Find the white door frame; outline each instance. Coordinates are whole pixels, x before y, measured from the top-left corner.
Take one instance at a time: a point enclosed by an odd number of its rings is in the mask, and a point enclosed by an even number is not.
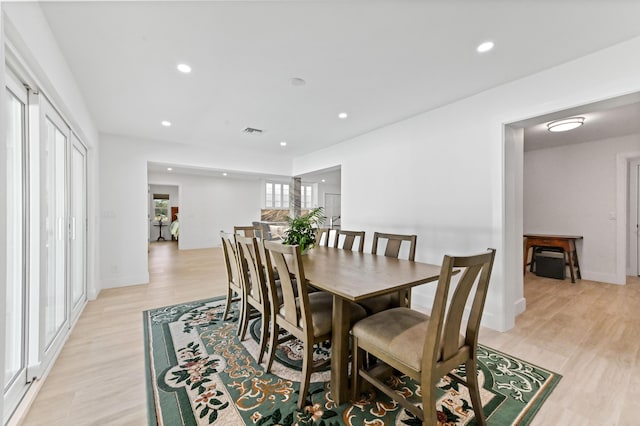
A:
[[[5,74],[6,82],[6,89],[24,105],[23,114],[22,168],[22,230],[22,284],[23,288],[22,301],[22,345],[21,349],[22,363],[21,369],[16,373],[11,384],[3,393],[3,412],[0,418],[7,419],[16,407],[30,386],[30,382],[27,378],[29,350],[29,286],[29,242],[28,238],[29,232],[29,204],[28,199],[29,195],[28,182],[28,124],[29,120],[28,107],[28,92],[18,79],[10,70]]]
[[[631,211],[629,204],[633,199],[632,191],[633,183],[633,178],[630,173],[634,164],[640,164],[640,150],[639,152],[621,153],[616,156],[616,207],[617,215],[616,234],[617,238],[616,242],[617,254],[616,264],[617,280],[617,284],[626,284],[626,275],[637,275],[637,268],[635,273],[627,269],[627,263],[628,255],[633,256],[634,252],[629,246],[629,253],[627,253],[627,248],[631,243],[628,238],[633,221],[632,217],[627,217]],[[637,245],[635,258],[637,264]]]

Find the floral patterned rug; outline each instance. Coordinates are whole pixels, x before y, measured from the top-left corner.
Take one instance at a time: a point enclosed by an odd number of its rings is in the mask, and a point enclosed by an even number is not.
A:
[[[253,323],[245,341],[240,342],[237,336],[237,311],[232,311],[231,319],[223,321],[224,297],[148,310],[143,313],[145,336],[147,386],[150,425],[314,425],[323,426],[346,425],[419,425],[421,421],[381,393],[371,392],[358,401],[337,406],[332,401],[329,386],[329,371],[314,373],[304,410],[297,410],[300,369],[298,342],[294,340],[278,347],[271,374],[256,362],[258,347],[256,340],[259,319]],[[483,386],[481,397],[488,425],[527,425],[561,378],[557,374],[484,346],[479,346],[479,379]],[[453,381],[442,379],[438,386],[441,393],[438,406],[438,418],[441,425],[475,425],[467,389]],[[420,400],[420,386],[408,377],[389,376],[388,382],[400,392]],[[316,349],[314,358],[322,359],[330,356],[330,345],[325,343]],[[465,376],[462,366],[458,374]]]

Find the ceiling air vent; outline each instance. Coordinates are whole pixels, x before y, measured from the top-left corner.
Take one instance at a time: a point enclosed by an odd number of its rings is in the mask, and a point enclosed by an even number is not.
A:
[[[243,128],[243,132],[249,134],[256,134],[258,135],[262,133],[264,131],[260,129],[255,128],[247,127],[244,130]]]

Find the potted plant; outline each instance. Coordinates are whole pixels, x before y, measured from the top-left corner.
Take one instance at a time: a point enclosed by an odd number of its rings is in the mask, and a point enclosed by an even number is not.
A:
[[[294,218],[287,217],[287,222],[290,228],[285,233],[285,237],[282,243],[289,245],[299,245],[301,253],[305,254],[307,250],[315,245],[316,241],[316,231],[317,227],[325,222],[326,218],[323,213],[323,207],[317,207],[302,215]]]

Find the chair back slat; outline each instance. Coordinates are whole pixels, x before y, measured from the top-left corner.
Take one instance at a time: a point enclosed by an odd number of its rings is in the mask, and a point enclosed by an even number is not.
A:
[[[316,233],[316,245],[321,246],[329,246],[329,242],[330,230],[329,228],[317,228]]]
[[[378,254],[378,248],[379,240],[386,240],[386,245],[384,253],[385,256],[398,258],[399,256],[403,241],[409,243],[407,260],[415,261],[415,256],[417,239],[417,235],[393,234],[375,232],[373,240],[372,249],[372,254]]]
[[[275,313],[282,317],[290,324],[294,327],[299,329],[301,333],[307,334],[309,329],[307,326],[311,324],[311,316],[305,276],[304,275],[299,247],[298,245],[286,245],[279,242],[263,241],[265,252],[265,256],[267,263],[267,270],[270,276],[273,277],[273,268],[277,272],[280,278],[280,283],[282,291],[283,313]]]
[[[237,235],[236,238],[238,256],[241,260],[241,268],[242,278],[244,281],[246,294],[260,304],[265,304],[268,299],[267,290],[263,266],[257,240],[255,237],[244,237]]]
[[[220,234],[222,242],[223,251],[228,280],[240,287],[240,275],[239,268],[238,259],[234,245],[233,236],[234,235],[222,232]]]
[[[462,347],[476,348],[477,342],[477,336],[490,278],[493,263],[495,256],[495,249],[490,249],[485,253],[473,256],[461,257],[444,256],[442,268],[435,297],[424,347],[423,368],[430,368],[438,362],[446,361],[457,355]],[[472,300],[470,313],[464,333],[464,344],[460,345],[460,336],[464,311],[470,299]],[[450,298],[451,283],[454,272],[460,268],[463,269]]]
[[[347,250],[353,250],[353,246],[356,240],[358,240],[358,247],[356,251],[363,252],[364,247],[365,231],[359,231],[337,230],[335,238],[333,245],[334,248],[340,248],[339,243],[342,239],[342,249]]]

